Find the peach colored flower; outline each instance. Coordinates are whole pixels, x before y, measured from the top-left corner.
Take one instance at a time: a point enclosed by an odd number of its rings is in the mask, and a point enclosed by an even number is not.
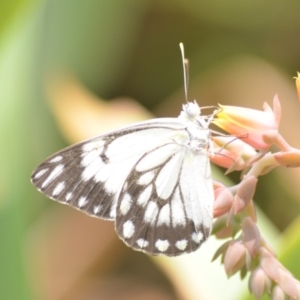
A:
[[[276,94],[273,100],[273,111],[267,103],[264,103],[263,107],[263,111],[241,107],[220,105],[221,109],[213,123],[227,132],[240,138],[245,142],[258,150],[266,150],[272,145],[265,141],[265,136],[273,136],[277,134],[279,126],[281,114],[281,105]]]
[[[254,148],[247,144],[241,140],[233,137],[223,136],[214,136],[212,138],[214,153],[214,155],[210,154],[210,161],[217,165],[229,169],[229,171],[240,170],[244,169],[246,166],[248,161],[256,155],[257,153]]]
[[[300,167],[300,150],[294,148],[289,151],[285,152],[278,152],[273,154],[273,155],[277,162],[279,164],[286,167]]]
[[[216,189],[223,187],[221,188],[226,188],[226,186],[221,182],[217,180],[212,180],[213,182],[213,189],[216,190],[218,190]],[[215,195],[216,197],[216,194]]]
[[[234,200],[233,196],[229,189],[224,186],[225,187],[220,187],[214,190],[215,195],[214,210],[214,218],[219,217],[222,215],[223,215],[229,211],[231,207]]]

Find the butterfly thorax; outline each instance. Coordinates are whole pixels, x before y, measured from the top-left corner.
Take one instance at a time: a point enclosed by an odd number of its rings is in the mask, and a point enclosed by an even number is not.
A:
[[[203,150],[207,151],[209,145],[210,135],[210,131],[208,128],[208,124],[203,116],[201,116],[201,110],[196,102],[189,102],[186,104],[184,104],[181,113],[178,118],[186,124],[186,131],[188,135],[186,139],[181,139],[181,144],[184,144],[192,150],[198,152]]]
[[[196,152],[203,151],[203,150],[206,152],[209,146],[210,135],[210,131],[208,129],[204,129],[199,126],[195,125],[191,125],[186,128],[186,130],[189,136],[189,140],[188,147],[192,150]]]

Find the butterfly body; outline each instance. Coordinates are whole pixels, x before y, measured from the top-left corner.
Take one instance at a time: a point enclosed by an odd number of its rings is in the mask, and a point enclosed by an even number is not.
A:
[[[210,131],[208,127],[211,120],[200,115],[200,109],[196,102],[183,105],[183,110],[178,118],[153,119],[128,126],[69,147],[51,156],[32,173],[32,183],[43,193],[55,200],[74,207],[92,216],[110,220],[114,220],[116,230],[119,236],[126,244],[135,249],[154,255],[164,254],[170,256],[175,256],[195,251],[209,235],[212,227],[213,195],[210,166],[208,155],[210,144]]]

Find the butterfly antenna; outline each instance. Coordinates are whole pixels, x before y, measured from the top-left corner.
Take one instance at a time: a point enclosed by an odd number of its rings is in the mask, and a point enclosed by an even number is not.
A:
[[[179,46],[181,51],[183,66],[184,85],[185,99],[188,104],[188,93],[189,75],[189,63],[188,59],[185,58],[184,50],[184,46],[183,43],[180,43]]]

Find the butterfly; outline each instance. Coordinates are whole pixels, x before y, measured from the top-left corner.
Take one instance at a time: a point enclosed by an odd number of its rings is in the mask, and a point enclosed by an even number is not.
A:
[[[186,102],[178,118],[167,118],[153,119],[137,123],[93,138],[71,146],[54,154],[36,168],[31,177],[32,182],[38,190],[50,198],[61,203],[69,205],[86,213],[91,216],[114,221],[117,234],[128,246],[152,255],[159,255],[176,256],[197,250],[210,234],[212,227],[214,197],[208,153],[211,147],[211,134],[209,126],[215,115],[201,116],[201,110],[197,102]]]

